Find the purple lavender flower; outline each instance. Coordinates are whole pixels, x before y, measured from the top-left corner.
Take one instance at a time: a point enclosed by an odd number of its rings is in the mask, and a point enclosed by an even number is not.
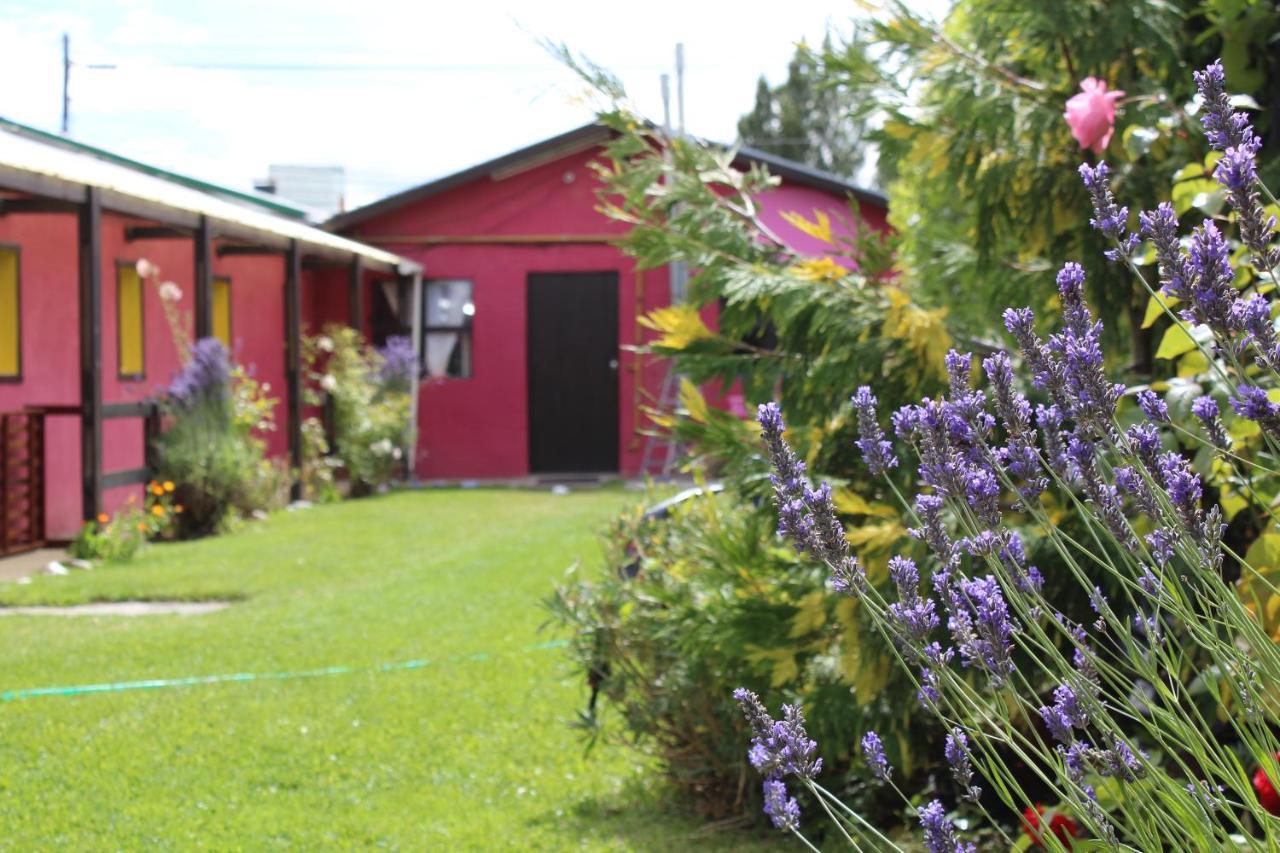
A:
[[[894,556],[888,563],[891,578],[897,587],[899,601],[889,604],[887,610],[887,617],[894,629],[896,638],[906,653],[914,655],[930,632],[941,623],[935,612],[933,599],[919,595],[919,574],[915,563],[908,557]]]
[[[981,796],[982,788],[973,784],[973,772],[967,738],[963,730],[954,726],[945,739],[944,755],[950,767],[953,780],[963,792],[962,797],[976,803]]]
[[[1178,234],[1178,221],[1172,204],[1164,201],[1154,211],[1139,213],[1139,220],[1142,234],[1150,239],[1155,247],[1161,279],[1161,288],[1166,294],[1184,300],[1189,300],[1188,286],[1191,276],[1186,254],[1181,247]]]
[[[1095,508],[1095,513],[1117,540],[1135,552],[1138,548],[1138,542],[1125,516],[1118,488],[1103,481],[1096,464],[1096,448],[1093,442],[1072,436],[1068,443],[1068,451],[1086,493]]]
[[[1055,473],[1065,481],[1070,482],[1075,480],[1076,476],[1066,448],[1063,426],[1063,413],[1057,405],[1046,406],[1038,405],[1036,409],[1037,423],[1041,432],[1048,461]]]
[[[753,741],[747,757],[753,766],[767,778],[794,775],[803,779],[811,779],[821,772],[822,759],[815,757],[817,744],[807,736],[802,712],[798,706],[783,705],[783,720],[772,720],[756,694],[744,688],[737,688],[733,694],[753,731]]]
[[[952,396],[958,398],[969,391],[972,357],[972,353],[961,353],[954,349],[950,349],[944,357],[944,365],[948,373],[950,392]]]
[[[965,666],[979,668],[986,671],[994,688],[1000,688],[1016,668],[1011,658],[1013,636],[1021,629],[1010,615],[1003,593],[996,579],[990,575],[972,580],[959,578],[951,580],[937,572],[934,579],[948,611],[948,627]]]
[[[1167,566],[1174,555],[1177,536],[1171,529],[1162,527],[1157,529],[1146,535],[1145,540],[1150,550],[1152,558],[1158,566]]]
[[[779,779],[766,779],[763,784],[764,812],[771,820],[776,828],[785,831],[797,831],[799,827],[800,810],[796,799],[788,796],[787,790],[784,782]]]
[[[1204,514],[1201,506],[1202,488],[1199,476],[1194,473],[1186,459],[1176,452],[1171,451],[1161,454],[1158,459],[1160,475],[1171,503],[1179,518],[1193,538],[1201,538],[1205,535]]]
[[[1161,449],[1161,443],[1159,433],[1155,426],[1149,423],[1141,423],[1130,427],[1126,432],[1125,437],[1131,450],[1143,463],[1149,470],[1154,471],[1158,467],[1157,456]]]
[[[167,390],[168,401],[177,408],[189,410],[206,401],[225,401],[230,399],[230,383],[231,365],[228,350],[217,338],[207,337],[195,342],[190,349],[190,358],[174,376]]]
[[[1100,749],[1089,747],[1083,750],[1082,759],[1094,768],[1100,775],[1113,777],[1129,783],[1147,775],[1144,762],[1147,756],[1143,753],[1135,754],[1134,750],[1122,740],[1116,738],[1111,749]]]
[[[1273,436],[1280,436],[1280,406],[1271,401],[1266,391],[1256,386],[1239,385],[1237,389],[1237,395],[1230,400],[1232,407],[1238,415],[1257,422],[1263,431]]]
[[[1220,231],[1211,219],[1192,231],[1188,268],[1191,274],[1189,293],[1191,304],[1181,315],[1190,322],[1208,324],[1224,341],[1237,331],[1232,309],[1238,294],[1233,284],[1234,272],[1230,263],[1230,250]]]
[[[876,411],[877,401],[868,386],[860,386],[851,400],[857,414],[860,436],[857,445],[861,452],[864,461],[873,475],[880,475],[897,466],[899,460],[893,455],[892,445],[886,438],[879,424]]]
[[[1075,739],[1073,728],[1085,728],[1088,724],[1088,714],[1080,704],[1074,691],[1070,686],[1064,683],[1054,689],[1054,704],[1050,706],[1042,706],[1039,710],[1042,719],[1055,739],[1065,745],[1070,745]]]
[[[919,810],[918,815],[924,835],[924,843],[928,853],[973,853],[976,849],[972,843],[962,843],[959,839],[942,803],[935,799]]]
[[[1030,307],[1018,309],[1007,308],[1003,315],[1005,328],[1017,342],[1024,360],[1031,371],[1033,386],[1049,393],[1057,405],[1066,407],[1065,388],[1066,383],[1063,365],[1034,331],[1034,313]]]
[[[391,336],[386,339],[384,346],[377,350],[383,361],[379,371],[379,379],[384,386],[399,389],[408,389],[420,374],[420,366],[410,338],[406,336]]]
[[[1025,498],[1033,498],[1048,487],[1047,479],[1041,476],[1040,459],[1035,447],[1035,433],[1032,421],[1032,408],[1026,397],[1015,389],[1011,359],[1006,352],[1001,351],[984,358],[982,364],[992,386],[995,406],[1008,437],[1006,446],[995,449],[996,458],[1012,478],[1024,480],[1024,484],[1020,491]]]
[[[1208,141],[1214,149],[1220,150],[1254,144],[1257,140],[1246,115],[1233,110],[1225,86],[1225,73],[1220,60],[1216,60],[1202,71],[1192,73],[1201,98],[1203,113],[1201,120]]]
[[[1080,423],[1086,424],[1101,435],[1111,435],[1115,407],[1123,391],[1123,386],[1109,382],[1106,377],[1101,342],[1102,323],[1095,321],[1084,300],[1083,289],[1085,274],[1080,264],[1068,262],[1057,275],[1057,283],[1062,300],[1065,328],[1050,338],[1049,349],[1061,357],[1065,382],[1063,400],[1058,403],[1064,406],[1064,411]]]
[[[1160,518],[1160,506],[1152,490],[1147,482],[1133,466],[1117,466],[1113,472],[1116,488],[1130,495],[1138,508],[1151,518],[1156,519]]]
[[[941,698],[939,677],[932,668],[923,667],[920,674],[920,685],[917,695],[918,702],[925,710],[932,710],[937,704]]]
[[[878,734],[873,731],[868,731],[861,740],[861,748],[865,759],[873,775],[878,779],[886,781],[890,779],[892,774],[892,768],[886,757],[883,744]]]
[[[1241,239],[1252,253],[1254,265],[1264,270],[1273,268],[1280,259],[1280,252],[1271,246],[1277,218],[1265,214],[1258,188],[1256,157],[1261,143],[1255,140],[1237,147],[1228,148],[1216,166],[1215,177],[1226,189],[1228,202],[1238,213]]]
[[[1280,342],[1277,338],[1269,301],[1257,293],[1250,297],[1237,299],[1232,308],[1232,320],[1235,325],[1244,330],[1245,335],[1241,343],[1242,348],[1249,345],[1254,346],[1256,363],[1264,369],[1280,372]]]
[[[918,494],[915,499],[913,507],[916,514],[921,519],[921,527],[908,529],[909,535],[926,543],[943,565],[950,565],[957,557],[954,544],[943,522],[942,513],[945,503],[944,499],[938,495]]]
[[[991,469],[976,465],[969,468],[964,477],[964,497],[979,521],[991,527],[999,525],[1001,518],[999,499],[1001,492],[999,481]]]
[[[1196,398],[1192,404],[1191,411],[1200,421],[1206,435],[1214,446],[1228,452],[1231,448],[1231,441],[1220,418],[1218,404],[1208,395]]]
[[[805,474],[805,468],[783,437],[785,427],[779,407],[773,402],[759,406],[758,417],[764,439],[768,447],[773,470],[771,477],[779,519],[778,535],[790,539],[798,552],[810,555],[826,563],[831,571],[831,584],[839,592],[863,591],[866,587],[865,570],[851,554],[844,530],[835,510],[829,487],[825,484],[817,489],[812,488]]]
[[[1128,232],[1126,225],[1128,214],[1127,208],[1118,205],[1111,190],[1109,170],[1105,162],[1099,162],[1096,168],[1082,163],[1078,171],[1093,203],[1094,216],[1089,223],[1097,230],[1117,241],[1118,248],[1107,251],[1106,256],[1113,261],[1128,257],[1134,251],[1139,241],[1137,235]]]
[[[1145,417],[1154,423],[1168,423],[1170,419],[1167,406],[1154,391],[1147,389],[1138,392],[1136,396],[1138,404]]]

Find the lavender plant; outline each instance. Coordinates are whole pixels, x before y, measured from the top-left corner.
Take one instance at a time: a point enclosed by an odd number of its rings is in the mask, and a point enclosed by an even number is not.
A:
[[[1280,376],[1273,311],[1264,291],[1276,284],[1275,223],[1261,200],[1275,201],[1256,176],[1257,139],[1245,115],[1232,111],[1220,62],[1196,74],[1207,138],[1223,154],[1216,169],[1254,275],[1252,287],[1235,276],[1227,234],[1211,219],[1194,229],[1185,250],[1171,206],[1139,214],[1140,234],[1131,231],[1104,162],[1079,169],[1094,206],[1092,225],[1110,240],[1109,259],[1130,268],[1199,347],[1225,399],[1202,395],[1192,405],[1199,433],[1172,424],[1167,402],[1149,389],[1135,399],[1143,420],[1130,422],[1118,407],[1125,388],[1108,380],[1101,343],[1102,324],[1084,301],[1084,269],[1067,262],[1056,277],[1063,325],[1044,337],[1030,308],[1010,308],[1002,316],[1028,377],[1019,387],[1011,354],[997,351],[980,362],[988,387],[975,388],[972,356],[954,350],[946,357],[949,393],[900,408],[891,418],[895,443],[884,433],[870,388],[854,395],[862,458],[913,520],[912,535],[929,553],[927,586],[917,561],[898,555],[888,565],[897,597],[868,581],[867,570],[850,548],[827,486],[813,487],[788,441],[778,406],[761,405],[758,419],[771,460],[780,534],[829,570],[832,593],[855,598],[919,686],[918,702],[948,731],[944,756],[957,792],[1010,844],[1008,815],[1040,813],[1031,785],[1054,796],[1096,847],[1119,850],[1280,848],[1280,822],[1257,794],[1280,778],[1280,650],[1223,576],[1227,559],[1255,582],[1270,583],[1224,540],[1225,519],[1174,436],[1192,441],[1218,465],[1276,473],[1231,441],[1232,428],[1241,420],[1255,423],[1271,455],[1280,441],[1280,404],[1271,398]],[[776,825],[804,840],[796,791],[804,790],[854,848],[899,849],[899,845],[816,782],[815,749],[798,706],[786,706],[775,721],[753,693],[735,692],[754,735],[748,759],[765,777],[765,809]],[[1018,531],[1029,527],[1060,556],[1064,572],[1092,601],[1093,620],[1082,625],[1055,607]],[[941,797],[922,804],[899,793],[930,851],[971,851]],[[878,734],[867,732],[861,747],[874,776],[897,792]],[[909,500],[889,473],[915,458],[920,492]],[[1136,257],[1145,238],[1155,247],[1160,281],[1148,282]],[[1032,836],[1037,845],[1067,850],[1074,842],[1057,831]],[[1048,509],[1057,503],[1073,508],[1082,525],[1061,527]],[[1033,406],[1025,388],[1045,400]]]

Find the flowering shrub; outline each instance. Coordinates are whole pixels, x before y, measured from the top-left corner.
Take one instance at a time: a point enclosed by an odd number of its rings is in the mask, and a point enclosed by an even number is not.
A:
[[[1044,338],[1031,308],[1008,309],[1002,317],[1040,404],[1023,394],[1010,354],[995,350],[980,361],[988,389],[974,389],[972,356],[952,350],[947,357],[949,393],[901,407],[892,417],[893,441],[880,425],[875,396],[865,387],[854,396],[863,461],[911,517],[920,560],[902,554],[891,560],[892,597],[870,582],[867,566],[852,553],[829,486],[814,487],[789,443],[778,406],[762,405],[758,418],[770,457],[779,531],[807,558],[827,566],[831,590],[852,600],[895,649],[898,664],[917,683],[917,702],[950,731],[944,754],[953,800],[983,816],[986,836],[1014,846],[1010,831],[1021,824],[1028,842],[1060,849],[1084,844],[1111,849],[1273,849],[1280,836],[1273,810],[1280,722],[1280,649],[1223,574],[1228,559],[1245,578],[1262,578],[1250,560],[1226,543],[1224,515],[1176,440],[1191,441],[1216,465],[1271,474],[1280,436],[1280,404],[1274,400],[1280,356],[1268,291],[1275,285],[1274,217],[1262,205],[1271,193],[1255,179],[1258,142],[1246,116],[1231,109],[1220,63],[1196,74],[1208,142],[1223,153],[1216,166],[1252,276],[1236,277],[1226,234],[1210,219],[1194,230],[1185,250],[1172,206],[1141,213],[1137,235],[1112,190],[1105,162],[1079,169],[1094,206],[1093,226],[1111,242],[1106,257],[1133,270],[1199,351],[1215,380],[1190,406],[1200,428],[1184,432],[1171,423],[1168,400],[1151,391],[1139,395],[1134,418],[1118,406],[1125,388],[1107,378],[1101,343],[1102,325],[1084,301],[1084,269],[1068,262],[1056,276],[1063,326]],[[765,776],[764,809],[778,827],[799,834],[799,803],[788,794],[787,783],[811,796],[851,845],[898,849],[898,844],[820,783],[821,764],[799,707],[787,706],[775,721],[752,691],[739,689],[735,696],[754,735],[747,758]],[[1027,528],[1060,555],[1063,574],[1091,601],[1092,613],[1082,620],[1061,612],[1016,526]],[[972,851],[976,844],[962,838],[942,797],[904,798],[930,851]],[[867,763],[888,788],[897,792],[878,736],[863,739]],[[903,467],[901,449],[915,457],[918,493],[908,501],[891,474]],[[1146,238],[1158,257],[1159,283],[1147,283],[1135,258]],[[1066,530],[1047,510],[1060,502],[1074,507],[1083,530]],[[1249,424],[1264,444],[1252,453],[1233,440]],[[1033,787],[1057,799],[1049,818]],[[921,585],[921,562],[931,568],[928,585]]]
[[[608,538],[606,570],[586,578],[574,572],[547,603],[554,619],[571,631],[573,659],[594,693],[580,722],[593,743],[623,744],[653,754],[684,805],[709,820],[749,822],[760,806],[759,789],[741,784],[750,770],[740,748],[745,731],[728,691],[745,683],[774,701],[800,693],[813,698],[809,723],[824,742],[824,781],[841,787],[858,757],[847,734],[869,727],[882,728],[894,754],[911,762],[911,751],[925,733],[902,709],[909,706],[914,690],[906,678],[890,679],[889,649],[849,600],[840,601],[824,593],[824,573],[775,544],[769,511],[729,491],[692,498],[676,505],[662,518],[646,517],[638,507],[617,519]],[[860,807],[873,814],[890,802],[879,791],[860,785],[853,788]]]
[[[308,402],[316,406],[329,402],[332,419],[332,452],[349,477],[352,494],[366,494],[390,482],[402,466],[411,422],[409,386],[416,377],[417,360],[403,339],[390,339],[381,352],[368,347],[356,330],[335,325],[324,328],[323,334],[305,339],[303,349],[309,377]],[[311,464],[313,472],[319,463],[314,459]]]
[[[254,432],[271,426],[274,401],[264,395],[267,388],[254,380],[241,368],[233,367],[227,349],[214,337],[198,340],[189,350],[189,358],[175,375],[161,401],[167,427],[156,441],[158,477],[177,484],[173,499],[186,510],[175,518],[176,535],[187,538],[217,533],[235,514],[247,515],[279,504],[286,478],[281,466],[267,458],[265,444]]]
[[[75,559],[126,562],[133,559],[146,543],[149,527],[145,514],[139,510],[134,500],[122,510],[114,514],[100,513],[95,520],[86,521],[68,547],[68,553]]]

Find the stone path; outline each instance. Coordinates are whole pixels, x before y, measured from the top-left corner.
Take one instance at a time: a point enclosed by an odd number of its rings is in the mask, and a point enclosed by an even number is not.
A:
[[[199,615],[227,609],[231,603],[223,601],[197,602],[167,601],[126,601],[122,602],[104,602],[64,607],[44,606],[0,607],[0,616],[15,615],[88,616],[137,616],[166,614],[171,615]]]

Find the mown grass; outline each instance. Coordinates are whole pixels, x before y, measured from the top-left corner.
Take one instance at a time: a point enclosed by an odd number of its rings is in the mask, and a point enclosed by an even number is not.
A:
[[[598,530],[628,497],[611,490],[559,496],[506,489],[401,493],[277,516],[216,540],[153,547],[132,564],[0,587],[0,604],[72,603],[143,598],[237,599],[227,611],[199,616],[91,617],[7,616],[0,620],[1,690],[230,673],[295,672],[342,664],[360,671],[340,675],[21,699],[0,702],[0,822],[4,846],[20,849],[261,849],[265,848],[520,849],[742,849],[748,838],[697,833],[697,822],[677,814],[636,755],[605,749],[584,758],[581,742],[568,725],[585,691],[538,629],[545,618],[537,602],[569,564],[598,560]],[[414,670],[378,671],[379,664],[429,660]]]

